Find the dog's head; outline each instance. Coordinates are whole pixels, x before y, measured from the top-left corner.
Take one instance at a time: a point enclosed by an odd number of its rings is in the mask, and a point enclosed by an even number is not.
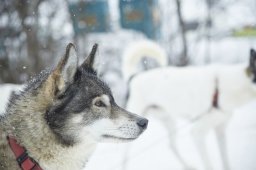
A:
[[[256,82],[256,51],[253,49],[250,50],[250,55],[249,68],[249,72],[252,78],[252,80],[255,84]]]
[[[116,104],[110,89],[97,75],[97,73],[93,67],[94,63],[95,54],[97,50],[97,44],[94,45],[91,52],[84,62],[80,66],[79,64],[76,50],[73,44],[69,44],[66,49],[66,52],[64,56],[59,62],[57,66],[49,76],[46,81],[48,91],[52,91],[52,103],[49,107],[45,115],[45,119],[47,123],[59,140],[64,144],[71,145],[84,140],[89,136],[93,137],[97,141],[128,141],[136,139],[147,127],[148,120],[131,113],[123,109]]]

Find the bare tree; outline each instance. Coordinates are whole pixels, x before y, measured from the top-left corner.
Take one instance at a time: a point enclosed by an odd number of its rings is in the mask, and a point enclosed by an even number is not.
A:
[[[187,53],[188,50],[187,45],[186,32],[185,25],[181,10],[182,6],[181,8],[181,0],[175,0],[177,8],[177,12],[179,24],[181,31],[181,37],[183,49],[178,65],[183,66],[187,65],[189,62],[188,56]]]
[[[211,34],[212,18],[212,6],[214,2],[214,0],[206,0],[207,11],[206,24],[205,23],[206,27],[206,36],[207,42],[206,47],[205,62],[207,64],[211,62],[211,47],[210,49],[211,43]]]
[[[39,5],[44,1],[42,0],[36,0],[30,1],[29,5],[24,5],[28,2],[25,0],[18,0],[20,1],[16,1],[16,8],[20,18],[22,30],[26,35],[27,39],[27,49],[29,61],[29,65],[31,65],[30,69],[30,74],[33,72],[43,69],[41,68],[43,65],[41,59],[39,55],[40,44],[38,36],[38,19],[39,19],[38,15],[38,11]],[[31,23],[27,23],[25,22],[28,17],[34,21]]]
[[[2,0],[0,8],[0,21],[6,21],[4,22],[0,22],[0,83],[22,83],[28,79],[31,76],[43,69],[46,65],[50,66],[54,60],[53,56],[56,56],[56,47],[62,39],[62,37],[58,38],[60,39],[53,38],[54,31],[52,31],[50,25],[52,20],[54,20],[55,15],[58,11],[56,7],[59,2],[54,0]],[[47,16],[49,21],[48,26],[50,27],[42,28],[39,23],[40,17],[40,6],[44,4],[44,3],[48,3],[49,9],[49,15]]]

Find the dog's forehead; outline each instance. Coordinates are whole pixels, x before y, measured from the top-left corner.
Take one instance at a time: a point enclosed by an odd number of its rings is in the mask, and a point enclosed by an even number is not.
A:
[[[105,94],[109,96],[112,96],[112,93],[108,85],[96,75],[92,74],[84,73],[81,76],[82,82],[81,86],[82,85],[85,89],[87,92],[94,93],[99,96]]]

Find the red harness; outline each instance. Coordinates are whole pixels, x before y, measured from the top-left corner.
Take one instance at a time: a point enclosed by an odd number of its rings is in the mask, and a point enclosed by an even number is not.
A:
[[[219,108],[219,93],[218,84],[218,80],[216,77],[215,84],[215,93],[214,91],[212,102],[212,106],[216,108]]]
[[[218,106],[218,102],[219,92],[217,88],[216,87],[215,92],[213,96],[212,106],[216,108],[220,107]]]
[[[37,162],[30,157],[28,155],[26,149],[18,144],[16,140],[12,137],[9,136],[7,137],[10,147],[14,154],[18,163],[22,170],[42,170],[42,169],[37,163]]]

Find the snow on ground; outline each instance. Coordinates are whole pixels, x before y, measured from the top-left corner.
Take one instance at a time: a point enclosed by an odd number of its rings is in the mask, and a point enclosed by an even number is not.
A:
[[[92,156],[85,170],[139,170],[143,169],[152,170],[158,169],[165,170],[173,169],[174,170],[181,170],[181,166],[176,159],[169,147],[169,140],[167,132],[158,120],[153,117],[149,117],[149,124],[148,128],[142,136],[137,140],[128,144],[117,143],[119,144],[105,143],[99,145],[96,151]],[[256,121],[255,117],[256,113],[256,100],[239,108],[234,112],[234,116],[230,121],[227,131],[228,145],[228,152],[230,157],[231,169],[234,170],[255,170],[256,168],[255,164],[256,160]],[[177,140],[178,148],[182,155],[194,169],[203,170],[201,161],[197,153],[189,134],[189,130],[194,126],[189,122],[180,122],[178,139]],[[215,170],[222,170],[217,143],[216,142],[215,135],[212,130],[207,137],[207,143],[211,158],[211,160]],[[3,111],[12,89],[18,89],[22,87],[19,85],[13,85],[8,84],[0,86],[0,112]],[[123,159],[127,148],[129,149],[127,159]],[[123,167],[124,163],[126,164],[126,168]]]

